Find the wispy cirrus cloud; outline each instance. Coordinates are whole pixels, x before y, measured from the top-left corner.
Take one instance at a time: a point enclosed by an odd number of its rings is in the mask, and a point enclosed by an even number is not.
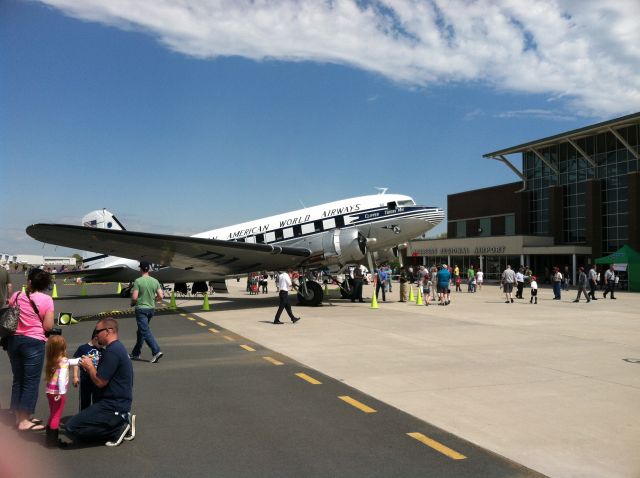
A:
[[[529,118],[531,117],[549,120],[564,121],[572,121],[576,119],[576,117],[559,111],[542,109],[524,109],[522,110],[517,110],[507,111],[499,113],[494,116],[501,118]]]
[[[637,20],[640,16],[640,3],[636,0],[618,0],[614,2],[557,0],[371,0],[103,0],[40,0],[75,18],[149,32],[170,49],[194,57],[205,59],[223,56],[240,56],[255,60],[313,61],[342,64],[372,72],[411,87],[424,87],[454,83],[478,83],[499,91],[542,94],[555,99],[574,115],[602,116],[640,110],[640,31]]]

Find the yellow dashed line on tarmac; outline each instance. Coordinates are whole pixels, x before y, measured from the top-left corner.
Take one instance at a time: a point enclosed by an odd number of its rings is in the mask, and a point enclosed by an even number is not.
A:
[[[207,327],[207,324],[206,324],[202,322],[196,322],[197,324],[203,327]]]
[[[256,350],[251,347],[247,345],[240,345],[240,347],[250,352],[255,352]]]
[[[338,398],[355,407],[359,409],[365,413],[374,413],[377,411],[376,410],[352,398],[348,396],[339,396]]]
[[[284,363],[277,360],[273,358],[268,356],[264,356],[263,359],[273,364],[274,365],[284,365]]]
[[[191,317],[187,316],[186,318],[191,321],[195,321],[196,319],[193,317]]]
[[[323,383],[319,381],[308,375],[304,373],[296,373],[295,375],[304,380],[312,384],[317,385]]]
[[[217,329],[213,328],[209,328],[208,330],[212,333],[215,334],[219,334],[219,331]]]
[[[430,438],[418,432],[413,432],[411,433],[407,433],[407,435],[436,450],[437,451],[455,460],[463,460],[467,457]]]
[[[223,336],[226,340],[231,341],[235,341],[235,338],[234,338],[230,336],[225,335]]]
[[[188,316],[184,313],[179,313],[180,316],[184,317]]]

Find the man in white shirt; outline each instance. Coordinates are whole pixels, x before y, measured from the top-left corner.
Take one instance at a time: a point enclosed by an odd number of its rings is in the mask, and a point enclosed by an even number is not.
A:
[[[291,307],[288,300],[288,293],[291,288],[297,288],[292,282],[290,274],[291,270],[281,273],[278,277],[279,301],[279,307],[274,320],[273,324],[279,325],[284,323],[279,320],[283,309],[286,310],[293,324],[294,323],[301,319],[298,317],[294,317]]]
[[[598,276],[595,265],[592,265],[588,275],[590,291],[588,297],[592,300],[598,300],[595,296],[595,292],[597,284],[597,276]]]
[[[610,299],[616,299],[614,296],[614,290],[616,277],[613,264],[611,264],[609,269],[605,272],[604,276],[604,280],[605,290],[602,296],[606,299],[608,293],[610,293]]]
[[[521,299],[523,299],[524,277],[524,275],[522,271],[522,267],[516,272],[515,276],[517,288],[516,294],[516,298]]]

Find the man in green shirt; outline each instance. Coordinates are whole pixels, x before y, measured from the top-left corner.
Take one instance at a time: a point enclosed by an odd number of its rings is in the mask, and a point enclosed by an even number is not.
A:
[[[135,311],[137,326],[137,341],[130,355],[130,359],[139,359],[142,347],[145,342],[150,347],[152,354],[151,363],[157,363],[163,355],[150,329],[149,324],[155,312],[155,300],[160,301],[164,298],[162,288],[158,280],[149,275],[150,263],[143,260],[140,264],[141,277],[135,280],[132,290],[131,301],[132,305],[135,305]]]

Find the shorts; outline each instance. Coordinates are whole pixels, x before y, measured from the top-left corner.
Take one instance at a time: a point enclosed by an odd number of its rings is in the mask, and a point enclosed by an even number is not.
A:
[[[513,283],[505,283],[503,287],[504,292],[507,293],[511,293],[513,289]]]
[[[437,292],[440,293],[448,293],[449,289],[448,290],[448,285],[440,285],[440,283],[437,287]]]
[[[537,295],[537,289],[531,289],[531,295],[532,297],[536,297]]]
[[[430,294],[431,290],[431,288],[429,287],[424,287],[423,285],[422,290],[424,294]]]

